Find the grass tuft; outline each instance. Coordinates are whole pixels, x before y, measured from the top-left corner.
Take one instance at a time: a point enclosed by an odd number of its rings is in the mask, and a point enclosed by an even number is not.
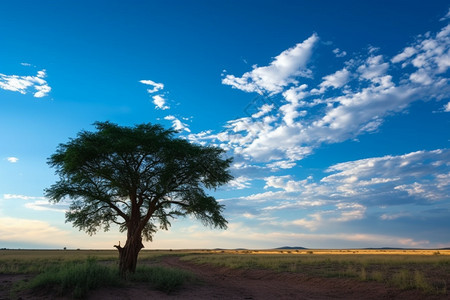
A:
[[[89,259],[82,263],[70,262],[49,268],[29,281],[24,287],[35,291],[44,290],[46,293],[50,291],[60,296],[65,295],[70,295],[74,298],[84,298],[90,290],[105,286],[119,285],[120,281],[118,273],[111,268],[104,266],[98,264],[95,259]]]
[[[154,288],[169,294],[174,291],[179,289],[186,281],[190,281],[194,279],[194,276],[190,273],[183,270],[169,268],[157,266],[151,267],[145,266],[141,266],[143,267],[138,267],[135,273],[131,275],[131,280],[135,282],[145,282],[150,284]]]
[[[152,287],[163,292],[170,293],[180,288],[186,281],[190,281],[194,279],[193,275],[187,271],[157,266],[152,267],[144,266],[138,267],[135,273],[130,275],[128,282],[123,281],[120,277],[117,267],[98,263],[96,259],[92,258],[88,258],[85,262],[73,261],[65,262],[47,267],[45,270],[27,282],[23,281],[18,283],[13,289],[12,294],[12,298],[21,291],[30,290],[34,293],[53,296],[69,296],[76,299],[86,298],[90,291],[98,288],[112,286],[116,287],[125,285],[134,282],[143,282],[148,283]]]

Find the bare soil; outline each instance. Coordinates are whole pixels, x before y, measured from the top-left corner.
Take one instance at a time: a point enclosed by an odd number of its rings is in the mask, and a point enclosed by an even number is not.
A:
[[[147,284],[133,284],[127,287],[99,289],[91,292],[88,299],[130,299],[134,300],[143,299],[271,299],[281,300],[288,299],[416,299],[450,299],[449,295],[428,295],[416,290],[409,290],[405,291],[376,282],[363,282],[356,279],[340,278],[323,278],[307,276],[302,274],[285,272],[281,273],[265,270],[246,270],[215,267],[208,265],[199,265],[184,261],[175,256],[166,256],[160,265],[186,270],[196,275],[198,281],[187,284],[177,292],[169,294],[151,289]],[[31,278],[29,275],[0,275],[0,300],[10,299],[9,291],[15,281]],[[34,294],[20,294],[18,299],[63,299],[40,293]]]

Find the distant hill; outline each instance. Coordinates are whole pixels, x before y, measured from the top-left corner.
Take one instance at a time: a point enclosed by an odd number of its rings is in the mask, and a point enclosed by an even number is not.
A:
[[[295,250],[308,249],[308,248],[297,246],[285,246],[276,248],[274,249],[278,250]]]
[[[377,247],[373,247],[369,248],[363,248],[361,249],[368,250],[400,250],[413,249],[411,248],[404,248],[388,247],[383,247],[375,248]]]

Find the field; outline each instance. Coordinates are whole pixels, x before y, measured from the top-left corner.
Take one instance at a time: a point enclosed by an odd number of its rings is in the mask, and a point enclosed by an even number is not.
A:
[[[126,281],[119,278],[117,272],[117,251],[110,250],[0,250],[0,299],[30,298],[37,299],[50,297],[63,299],[78,298],[105,299],[149,298],[170,299],[174,298],[193,299],[223,298],[232,299],[306,299],[344,298],[349,299],[405,298],[414,299],[448,299],[450,280],[450,250],[382,250],[348,249],[344,250],[282,249],[278,250],[178,250],[170,251],[144,250],[140,253],[137,272]]]

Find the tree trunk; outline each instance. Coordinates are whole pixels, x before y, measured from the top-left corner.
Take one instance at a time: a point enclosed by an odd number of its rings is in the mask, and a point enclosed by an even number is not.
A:
[[[136,272],[136,268],[139,251],[144,247],[142,243],[142,238],[140,234],[135,235],[128,235],[126,243],[124,247],[121,247],[119,241],[119,245],[115,245],[119,252],[119,270],[121,278],[126,278],[128,274]]]

